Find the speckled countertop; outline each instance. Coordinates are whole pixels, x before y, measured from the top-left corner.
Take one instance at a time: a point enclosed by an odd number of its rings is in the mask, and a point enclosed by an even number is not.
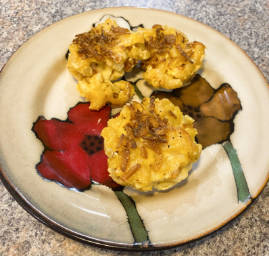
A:
[[[173,11],[190,17],[209,25],[226,35],[238,44],[254,61],[269,81],[269,0],[238,0],[234,1],[216,0],[203,1],[199,0],[158,0],[154,1],[138,0],[105,0],[101,1],[83,0],[29,0],[25,1],[1,0],[0,5],[0,68],[4,65],[13,52],[31,36],[45,27],[65,17],[89,10],[114,6],[128,6],[151,7]],[[39,256],[90,255],[128,255],[131,253],[101,249],[74,241],[57,233],[39,222],[20,207],[7,191],[1,182],[0,185],[0,256],[27,255]],[[204,238],[179,247],[163,251],[144,253],[132,253],[136,255],[230,255],[234,256],[245,255],[256,255],[269,256],[269,183],[260,196],[237,218],[218,231]]]

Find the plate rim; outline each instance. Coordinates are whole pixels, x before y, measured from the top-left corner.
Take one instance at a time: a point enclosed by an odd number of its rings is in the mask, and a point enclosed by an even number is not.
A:
[[[156,245],[152,246],[137,244],[130,244],[110,241],[99,239],[82,234],[66,227],[55,221],[32,205],[32,204],[8,177],[7,173],[0,165],[0,179],[7,190],[23,209],[25,210],[36,219],[55,231],[70,238],[84,243],[107,249],[134,251],[146,251],[168,249],[173,247],[192,242],[192,241],[200,239],[215,232],[233,220],[246,210],[253,201],[258,197],[265,187],[269,180],[269,171],[263,184],[259,188],[256,194],[254,195],[232,215],[230,216],[218,225],[210,229],[191,238],[177,242],[167,243],[167,245]],[[216,29],[211,27],[208,25],[187,16],[166,10],[151,8],[147,8],[132,6],[123,6],[119,7],[108,7],[91,10],[68,16],[45,27],[32,35],[20,45],[14,51],[2,67],[0,71],[0,77],[7,66],[6,65],[12,61],[16,56],[23,49],[25,45],[30,43],[32,39],[40,34],[69,19],[84,15],[89,15],[93,13],[103,12],[107,12],[115,10],[132,9],[154,12],[161,12],[175,16],[179,16],[184,19],[187,19],[204,27],[216,33],[217,32],[219,36],[225,38],[251,61],[252,65],[265,83],[268,90],[269,90],[269,84],[265,76],[254,61],[245,51],[227,36],[223,34]]]

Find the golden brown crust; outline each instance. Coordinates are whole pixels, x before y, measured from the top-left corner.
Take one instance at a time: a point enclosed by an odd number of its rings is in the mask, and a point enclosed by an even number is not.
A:
[[[155,106],[154,103],[154,99],[155,98],[151,97],[150,104],[150,110],[149,112],[141,111],[138,109],[134,109],[132,104],[130,107],[133,111],[132,110],[131,120],[129,124],[125,126],[125,130],[126,130],[129,138],[142,138],[148,142],[149,143],[154,142],[158,143],[162,143],[166,142],[167,124],[167,119],[162,119],[154,110]]]
[[[162,28],[158,28],[157,30],[156,28],[156,33],[155,37],[152,37],[152,36],[147,40],[145,42],[146,49],[151,50],[158,51],[158,53],[161,49],[161,52],[166,50],[173,46],[175,44],[176,40],[176,36],[172,34],[165,35],[163,32],[164,31]]]
[[[118,40],[121,36],[125,34],[129,34],[130,32],[129,30],[118,26],[111,26],[110,30],[106,31],[102,29],[93,28],[88,32],[76,35],[75,39],[73,41],[74,44],[78,45],[78,54],[83,58],[94,58],[98,61],[102,61],[104,57],[113,59],[113,54],[111,48],[116,45]]]
[[[124,126],[124,130],[126,131],[126,135],[122,134],[119,139],[118,146],[119,150],[118,153],[121,157],[122,161],[121,168],[122,172],[126,170],[130,157],[131,150],[137,147],[135,140],[141,137],[143,145],[141,148],[141,154],[143,158],[147,158],[147,148],[149,148],[156,152],[160,152],[160,143],[166,143],[167,141],[166,135],[168,131],[167,125],[168,121],[166,118],[162,118],[157,114],[155,110],[154,97],[150,97],[150,102],[149,111],[142,111],[138,109],[132,104],[128,107],[131,109],[131,115],[130,122]]]

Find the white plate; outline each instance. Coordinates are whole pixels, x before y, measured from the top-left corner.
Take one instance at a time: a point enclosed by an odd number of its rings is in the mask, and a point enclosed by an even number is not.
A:
[[[66,69],[65,54],[70,43],[76,34],[89,30],[92,24],[97,21],[105,14],[125,17],[133,26],[143,23],[146,28],[158,23],[174,27],[183,32],[192,40],[202,41],[206,46],[206,54],[203,75],[211,84],[217,87],[224,82],[228,82],[238,94],[243,108],[235,118],[235,129],[231,139],[242,166],[252,199],[257,197],[268,180],[269,170],[268,146],[269,140],[269,92],[267,83],[260,71],[242,50],[223,35],[211,28],[191,19],[165,11],[125,7],[95,10],[67,18],[48,27],[31,38],[12,56],[1,72],[0,81],[0,150],[1,177],[4,183],[17,200],[34,216],[55,229],[67,235],[91,243],[111,247],[133,249],[150,249],[174,246],[200,237],[217,229],[242,212],[251,201],[238,202],[236,187],[230,162],[221,144],[210,146],[203,151],[197,168],[191,175],[186,184],[165,193],[157,193],[153,196],[143,195],[128,190],[124,191],[131,196],[136,204],[137,210],[148,232],[150,243],[135,243],[124,209],[114,193],[107,187],[93,185],[91,189],[84,192],[70,190],[53,182],[42,179],[36,172],[35,165],[39,162],[43,147],[32,131],[32,125],[40,114],[48,119],[53,118],[66,119],[67,110],[81,100],[75,86],[75,81]]]

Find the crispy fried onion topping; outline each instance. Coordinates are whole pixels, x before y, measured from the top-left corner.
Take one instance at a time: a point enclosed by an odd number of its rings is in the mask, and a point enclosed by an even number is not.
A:
[[[122,160],[121,165],[121,170],[126,171],[128,164],[130,157],[130,151],[137,148],[137,142],[141,143],[140,148],[141,152],[141,156],[146,159],[148,155],[147,150],[148,148],[159,154],[161,153],[160,143],[167,143],[168,121],[166,118],[162,118],[157,114],[155,110],[154,97],[151,97],[149,109],[138,109],[132,103],[129,107],[131,108],[131,118],[129,123],[124,127],[126,134],[121,134],[118,145],[118,153],[121,157]],[[130,167],[127,171],[132,173],[130,176],[126,174],[126,178],[131,176],[137,170],[141,167],[139,166],[135,167]]]

